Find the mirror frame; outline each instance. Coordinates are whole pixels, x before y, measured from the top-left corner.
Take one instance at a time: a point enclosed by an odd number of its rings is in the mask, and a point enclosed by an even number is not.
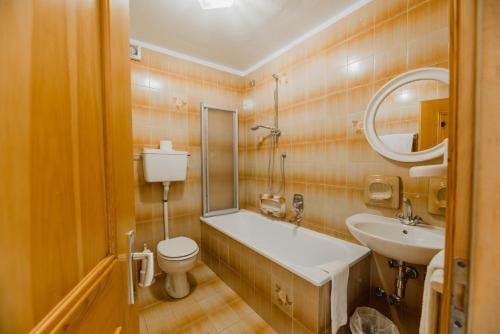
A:
[[[434,80],[449,84],[449,70],[444,68],[429,67],[427,68],[420,68],[403,73],[392,79],[381,87],[373,96],[368,105],[364,118],[364,132],[366,138],[373,149],[383,156],[392,160],[403,162],[420,162],[430,160],[444,155],[446,148],[446,140],[431,148],[418,152],[404,153],[392,151],[387,145],[386,146],[378,136],[375,129],[375,118],[379,108],[387,96],[388,96],[397,89],[409,83],[424,80]]]

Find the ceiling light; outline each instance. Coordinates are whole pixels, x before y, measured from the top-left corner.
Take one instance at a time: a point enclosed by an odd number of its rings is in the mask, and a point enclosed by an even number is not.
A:
[[[202,9],[206,10],[223,8],[227,8],[233,6],[234,2],[234,0],[198,0],[200,5]]]

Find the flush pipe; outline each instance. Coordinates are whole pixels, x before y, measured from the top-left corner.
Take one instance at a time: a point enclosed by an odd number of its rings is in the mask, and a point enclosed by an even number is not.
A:
[[[168,216],[168,195],[170,184],[170,182],[163,182],[163,188],[164,186],[163,193],[163,212],[164,232],[164,238],[165,240],[169,239],[169,230],[168,225],[169,227]]]

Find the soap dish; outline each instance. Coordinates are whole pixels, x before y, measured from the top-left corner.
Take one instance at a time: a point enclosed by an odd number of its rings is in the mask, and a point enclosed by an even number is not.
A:
[[[447,204],[447,178],[438,178],[434,177],[429,179],[429,188],[427,208],[429,213],[440,215],[444,215],[446,210]]]
[[[371,175],[365,176],[364,189],[364,200],[367,205],[377,206],[396,209],[399,208],[400,196],[400,181],[399,177],[395,176]]]
[[[279,218],[284,218],[286,211],[286,202],[284,196],[280,195],[276,195],[270,194],[265,193],[260,195],[260,209],[262,213],[273,216]]]

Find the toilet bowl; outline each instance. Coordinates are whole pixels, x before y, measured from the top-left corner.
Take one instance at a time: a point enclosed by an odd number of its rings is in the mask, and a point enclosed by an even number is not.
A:
[[[157,248],[157,257],[159,266],[166,274],[165,289],[170,297],[177,298],[182,298],[189,294],[190,288],[187,278],[187,272],[195,266],[199,248],[195,241],[186,237],[178,237],[165,240],[159,242]]]

